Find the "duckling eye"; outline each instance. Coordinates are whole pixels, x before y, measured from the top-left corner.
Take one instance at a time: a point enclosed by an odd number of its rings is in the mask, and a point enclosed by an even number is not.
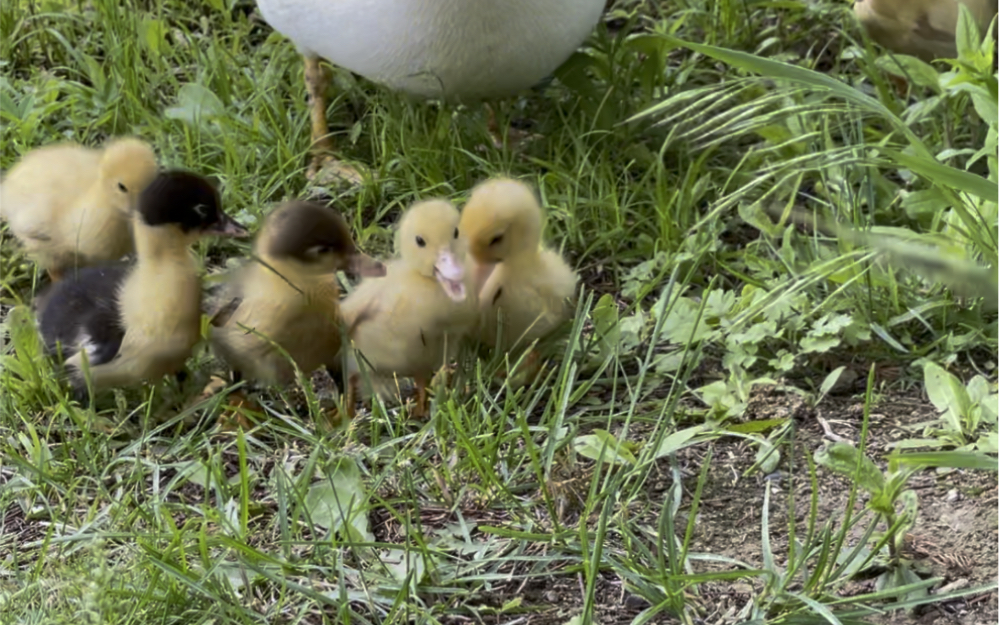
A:
[[[201,218],[205,218],[207,214],[208,207],[203,204],[197,204],[193,206],[193,209],[197,215]]]
[[[422,248],[426,246],[426,242],[421,236],[417,236],[416,238],[416,242],[418,246]]]
[[[310,256],[315,257],[330,253],[333,249],[329,246],[323,245],[317,245],[309,248],[306,253]]]
[[[117,185],[118,190],[124,193],[127,193],[128,191],[127,187],[121,182],[118,182]]]
[[[491,240],[489,244],[491,246],[497,245],[501,242],[503,238],[503,234],[499,234],[499,235],[494,236]]]
[[[454,233],[454,239],[458,239],[459,235],[459,229],[457,228],[455,228]]]

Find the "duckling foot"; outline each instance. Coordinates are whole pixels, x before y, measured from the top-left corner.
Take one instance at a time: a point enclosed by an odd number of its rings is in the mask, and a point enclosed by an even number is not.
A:
[[[226,397],[226,405],[222,410],[216,422],[218,429],[225,432],[235,431],[237,428],[250,429],[252,425],[243,413],[247,411],[262,412],[262,408],[255,402],[249,399],[242,393],[238,391],[234,391]],[[229,385],[228,381],[221,377],[213,375],[208,383],[200,393],[183,408],[188,410],[220,393]]]
[[[227,406],[222,411],[217,421],[218,430],[225,432],[235,431],[240,428],[246,430],[250,429],[252,425],[245,415],[246,411],[258,412],[262,412],[261,406],[238,391],[233,391],[227,398]]]
[[[62,280],[63,276],[62,271],[53,268],[47,270],[47,274],[49,278],[50,282],[54,283]]]

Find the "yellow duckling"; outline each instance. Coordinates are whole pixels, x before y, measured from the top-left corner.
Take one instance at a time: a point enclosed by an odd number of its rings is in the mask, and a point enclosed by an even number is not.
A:
[[[29,256],[55,280],[59,280],[67,270],[116,260],[135,250],[129,222],[139,195],[157,175],[157,163],[152,147],[134,137],[115,140],[100,150],[67,143],[43,147],[29,152],[7,174],[0,185],[0,217],[8,221],[11,231],[23,244]]]
[[[195,240],[208,234],[242,236],[246,230],[222,211],[217,190],[204,178],[185,171],[173,171],[161,173],[142,193],[132,220],[136,247],[135,263],[118,263],[84,268],[54,284],[38,300],[40,334],[49,352],[62,354],[78,399],[87,391],[83,371],[83,359],[86,355],[95,389],[131,385],[179,372],[200,338],[201,283],[197,265],[189,248]]]
[[[334,209],[310,202],[291,201],[269,214],[255,242],[254,251],[258,261],[241,268],[229,285],[227,298],[235,298],[235,307],[227,307],[225,318],[214,321],[210,339],[214,351],[232,367],[236,382],[244,375],[265,383],[289,383],[295,378],[293,365],[273,344],[279,345],[306,375],[320,366],[335,367],[341,344],[339,293],[335,272],[343,269],[364,276],[385,275],[384,266],[357,249],[346,222]]]
[[[543,247],[541,243],[543,214],[539,202],[530,188],[521,182],[505,178],[496,178],[482,183],[475,187],[461,215],[459,229],[468,242],[469,254],[476,264],[475,286],[482,315],[479,335],[482,342],[505,352],[518,345],[526,347],[533,341],[547,336],[572,315],[578,278],[558,253]]]
[[[342,303],[343,323],[353,328],[352,341],[356,350],[378,378],[389,378],[393,375],[414,378],[418,395],[413,417],[426,416],[426,387],[435,371],[448,362],[456,352],[460,342],[473,328],[475,321],[474,302],[467,294],[458,229],[459,213],[451,203],[443,200],[431,200],[414,204],[400,220],[395,245],[398,258],[389,262],[385,277],[364,280]],[[354,388],[358,381],[358,364],[355,358],[348,366],[348,410],[352,408]]]
[[[957,58],[957,52],[955,39],[960,5],[964,4],[969,9],[976,20],[981,31],[988,27],[997,12],[997,0],[859,0],[854,3],[854,11],[858,19],[873,40],[894,52],[914,56],[928,62],[938,58]]]

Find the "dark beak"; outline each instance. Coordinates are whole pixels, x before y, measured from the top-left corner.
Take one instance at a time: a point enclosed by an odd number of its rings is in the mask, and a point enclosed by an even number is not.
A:
[[[357,250],[351,257],[347,271],[355,279],[369,277],[383,277],[386,273],[386,268],[383,263]]]
[[[206,234],[212,234],[217,236],[230,237],[244,237],[249,235],[249,231],[243,226],[227,215],[223,214],[220,220],[211,226],[206,230]]]

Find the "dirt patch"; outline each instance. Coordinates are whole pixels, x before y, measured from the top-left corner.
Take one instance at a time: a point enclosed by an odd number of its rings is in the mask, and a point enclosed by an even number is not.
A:
[[[793,416],[795,423],[791,454],[786,454],[777,471],[769,475],[743,475],[756,462],[756,450],[741,440],[715,444],[712,463],[697,520],[692,550],[731,557],[754,567],[763,567],[761,536],[765,489],[770,484],[769,541],[778,565],[785,566],[788,553],[789,498],[793,495],[797,512],[795,528],[799,538],[807,532],[807,517],[812,491],[806,459],[831,436],[858,443],[864,404],[859,399],[830,398],[816,411],[805,408],[799,398],[760,388],[752,399],[747,413],[758,419]],[[913,476],[907,485],[919,495],[919,519],[906,537],[903,554],[920,578],[941,577],[930,593],[996,583],[997,558],[997,474],[959,470],[941,471],[925,470]],[[871,412],[867,443],[868,455],[884,470],[887,463],[881,460],[893,441],[916,436],[911,427],[935,418],[932,406],[916,392],[886,394]],[[999,618],[995,591],[901,613],[867,619],[872,623],[898,624],[918,617],[920,623],[995,623]],[[845,479],[818,467],[818,522],[840,519],[849,501],[850,485]],[[876,567],[841,589],[842,597],[875,592]],[[681,462],[696,471],[704,459],[704,449],[693,448],[680,455]],[[662,465],[662,475],[650,482],[664,491],[669,485],[668,466]],[[867,495],[860,491],[853,505],[854,514],[862,514]],[[752,589],[745,584],[732,584],[727,592],[747,593]],[[861,538],[862,526],[850,532],[851,547]],[[685,483],[685,494],[692,494],[696,477]],[[726,567],[710,566],[699,570],[721,570]],[[653,490],[651,497],[663,496]]]

